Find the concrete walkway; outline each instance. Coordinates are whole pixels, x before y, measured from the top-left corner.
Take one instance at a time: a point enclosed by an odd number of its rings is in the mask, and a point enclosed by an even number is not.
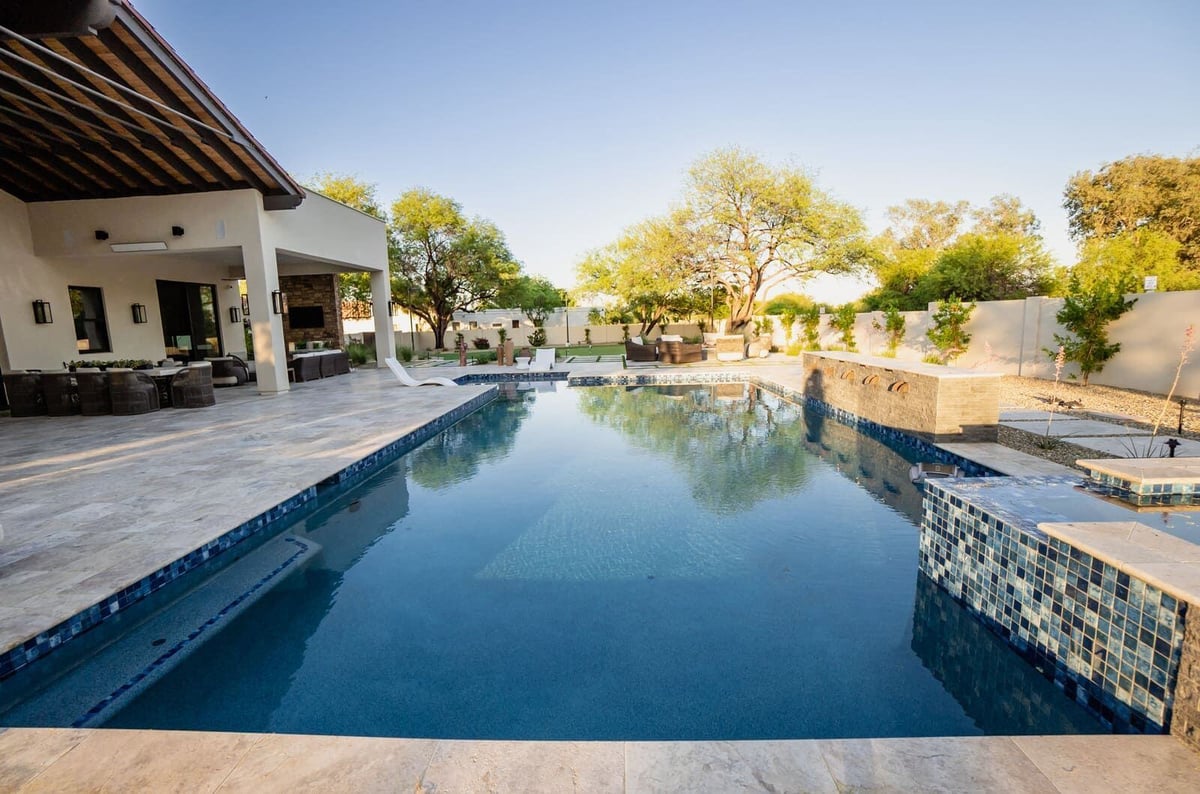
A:
[[[1155,437],[1145,430],[1124,425],[1117,419],[1110,421],[1097,417],[1085,418],[1060,412],[1051,415],[1048,411],[1017,409],[1001,410],[1000,425],[1040,435],[1048,435],[1053,438],[1117,457],[1157,457],[1167,455],[1167,450],[1163,442],[1173,436],[1169,429],[1163,430]],[[1177,456],[1200,456],[1200,442],[1183,438],[1176,452]]]

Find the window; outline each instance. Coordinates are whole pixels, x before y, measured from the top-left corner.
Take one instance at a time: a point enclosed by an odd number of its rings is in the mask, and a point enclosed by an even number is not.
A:
[[[519,329],[520,327],[520,321],[518,320],[512,320],[512,328],[515,329]]]
[[[68,286],[77,342],[77,353],[98,353],[111,352],[111,348],[102,297],[101,288]]]
[[[478,322],[476,321],[470,321],[469,324],[469,328],[473,330],[478,328]]]

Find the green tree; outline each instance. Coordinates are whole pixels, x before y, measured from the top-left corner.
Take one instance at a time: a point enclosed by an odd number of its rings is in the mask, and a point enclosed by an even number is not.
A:
[[[962,236],[938,256],[931,269],[921,279],[914,293],[925,303],[942,300],[951,295],[970,301],[1008,300],[1047,294],[1053,286],[1052,258],[1044,251],[1039,238],[1008,233],[985,234],[972,232]]]
[[[1120,343],[1109,343],[1108,328],[1110,324],[1132,308],[1137,299],[1125,301],[1123,286],[1120,282],[1100,280],[1085,287],[1077,276],[1072,276],[1064,304],[1056,315],[1057,320],[1068,333],[1054,335],[1056,343],[1063,348],[1066,360],[1074,362],[1079,366],[1082,385],[1087,386],[1091,374],[1100,372],[1108,361],[1121,350]],[[1046,350],[1052,358],[1058,352]]]
[[[393,295],[400,305],[429,323],[440,346],[445,347],[445,335],[454,312],[474,310],[491,302],[509,281],[519,276],[521,267],[513,258],[501,233],[491,222],[478,218],[468,219],[457,202],[424,189],[414,189],[403,194],[391,207],[391,227],[397,243],[394,260]]]
[[[785,332],[787,342],[791,342],[793,335],[793,327],[801,313],[806,309],[814,305],[813,301],[805,295],[794,293],[784,293],[773,298],[767,302],[763,309],[764,315],[779,316]]]
[[[1078,240],[1112,237],[1146,229],[1164,233],[1179,243],[1178,259],[1188,271],[1200,272],[1200,188],[1200,157],[1181,158],[1152,155],[1135,155],[1103,166],[1095,172],[1083,171],[1071,177],[1064,192],[1064,206],[1067,210],[1070,233]]]
[[[970,209],[969,202],[963,201],[952,203],[922,199],[908,199],[902,204],[888,207],[889,228],[874,240],[879,255],[874,262],[874,275],[879,287],[863,299],[867,310],[879,310],[891,305],[906,310],[924,309],[927,302],[916,294],[917,287],[936,261],[938,254],[958,237]]]
[[[885,332],[887,340],[887,350],[885,354],[888,357],[895,357],[899,346],[903,340],[906,333],[906,320],[903,314],[894,305],[887,307],[884,311],[884,322],[880,323],[877,319],[872,321],[873,328]]]
[[[840,306],[831,314],[829,322],[830,326],[840,332],[842,343],[847,351],[858,351],[854,331],[857,318],[857,306],[853,303],[848,303]]]
[[[320,172],[304,182],[304,187],[315,192],[386,222],[387,216],[377,196],[377,186],[349,175],[330,172]],[[361,272],[340,274],[339,279],[340,292],[342,299],[352,301],[363,306],[369,306],[371,302],[371,291],[369,274]],[[393,247],[389,240],[389,250]]]
[[[805,342],[804,349],[814,351],[820,349],[819,338],[819,326],[822,315],[820,307],[814,305],[802,310],[800,314],[800,320],[802,324]]]
[[[1111,237],[1096,237],[1083,241],[1078,262],[1071,270],[1079,290],[1088,291],[1101,281],[1116,284],[1125,292],[1138,292],[1143,289],[1143,276],[1158,276],[1157,290],[1164,291],[1200,289],[1200,270],[1191,270],[1183,266],[1178,257],[1180,243],[1163,232],[1148,228],[1133,232],[1117,234]]]
[[[974,303],[964,303],[955,295],[939,304],[932,318],[933,325],[927,332],[927,336],[939,352],[937,363],[948,364],[955,360],[967,350],[971,337],[964,329],[975,308]]]
[[[794,168],[774,168],[752,155],[736,148],[719,150],[699,160],[691,170],[685,208],[699,264],[706,277],[721,286],[728,296],[731,332],[739,332],[751,322],[757,295],[784,281],[806,278],[818,272],[844,273],[858,270],[870,256],[863,222],[856,208],[836,200],[817,188],[809,177]]]
[[[667,217],[650,219],[627,229],[617,241],[606,248],[590,253],[577,267],[577,294],[608,296],[618,302],[617,316],[626,316],[641,324],[639,335],[646,336],[656,327],[676,317],[707,310],[707,297],[701,299],[698,295],[702,288],[689,231],[678,214]]]
[[[500,308],[518,307],[535,327],[542,327],[549,316],[554,310],[564,305],[563,292],[552,284],[546,277],[522,275],[514,279],[509,280],[494,302]]]
[[[976,220],[972,232],[987,235],[1013,235],[1021,237],[1038,237],[1041,225],[1033,211],[1025,207],[1017,197],[1007,194],[1001,194],[991,198],[987,207],[973,209],[971,215]]]

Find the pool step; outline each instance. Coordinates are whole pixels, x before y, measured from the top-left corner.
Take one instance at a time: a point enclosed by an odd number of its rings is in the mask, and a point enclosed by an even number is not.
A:
[[[15,726],[96,727],[186,658],[209,637],[319,554],[322,547],[312,540],[289,532],[269,540],[237,562],[211,576],[87,659],[88,675],[64,675],[0,716],[0,725]]]

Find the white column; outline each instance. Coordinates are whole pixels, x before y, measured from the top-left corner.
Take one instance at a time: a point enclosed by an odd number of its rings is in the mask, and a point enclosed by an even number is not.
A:
[[[377,366],[383,367],[385,358],[392,358],[396,356],[395,338],[392,326],[392,318],[388,312],[388,304],[391,298],[390,293],[390,275],[387,269],[380,271],[375,271],[370,273],[371,281],[372,308],[375,331],[376,356]]]
[[[271,293],[279,289],[279,284],[275,248],[261,243],[257,245],[244,246],[242,250],[249,305],[258,393],[264,394],[288,391],[289,386],[286,363],[286,347],[283,333],[282,316],[274,313]]]

